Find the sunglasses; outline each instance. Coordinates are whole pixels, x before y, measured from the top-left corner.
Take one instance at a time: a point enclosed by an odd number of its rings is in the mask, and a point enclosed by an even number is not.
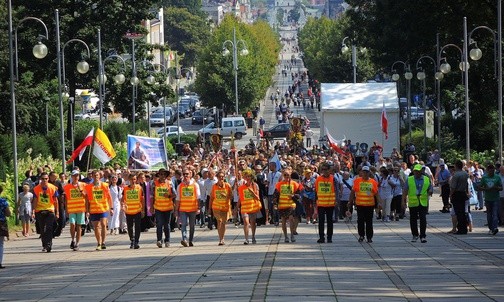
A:
[[[184,176],[188,176],[190,174],[188,173],[183,173]]]
[[[283,176],[288,177],[290,177],[290,174],[283,174]]]

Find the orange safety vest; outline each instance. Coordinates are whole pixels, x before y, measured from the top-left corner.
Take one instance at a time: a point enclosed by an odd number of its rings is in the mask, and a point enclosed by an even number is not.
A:
[[[278,209],[280,210],[292,208],[295,208],[296,206],[295,202],[292,199],[292,195],[299,190],[299,184],[296,182],[291,180],[290,182],[283,181],[276,184],[276,190],[280,193],[279,198]]]
[[[37,199],[37,204],[34,212],[47,211],[54,212],[55,207],[58,206],[57,199],[53,196],[57,196],[58,191],[57,187],[49,183],[48,182],[46,190],[45,188],[44,190],[40,184],[34,187],[34,192]]]
[[[67,209],[68,214],[82,213],[86,211],[85,202],[84,192],[85,188],[85,184],[81,182],[78,182],[77,185],[72,184],[68,184],[64,186],[64,190],[66,199]]]
[[[178,194],[180,198],[179,202],[180,202],[179,208],[179,212],[196,212],[198,209],[198,203],[196,191],[198,189],[196,188],[197,184],[192,184],[186,185],[188,184],[181,183],[178,188]]]
[[[142,209],[143,197],[143,191],[141,186],[137,184],[135,184],[133,188],[129,186],[124,187],[123,194],[126,207],[125,213],[128,215],[134,215],[140,213]]]
[[[334,176],[330,174],[328,178],[321,175],[316,179],[315,184],[315,190],[317,198],[317,207],[335,207],[336,196],[334,184]]]
[[[375,201],[374,197],[378,192],[378,185],[375,180],[371,178],[365,181],[360,177],[355,179],[353,186],[353,190],[356,196],[355,203],[358,206],[375,206]]]
[[[155,188],[154,193],[154,208],[157,210],[164,212],[172,211],[174,208],[174,206],[172,198],[168,198],[164,196],[167,192],[170,195],[172,195],[171,190],[172,192],[172,188],[171,185],[168,181],[162,182],[158,180],[156,180],[154,184]]]
[[[240,201],[241,211],[242,214],[250,214],[257,213],[261,208],[262,207],[260,202],[259,201],[254,199],[254,195],[250,192],[249,188],[254,190],[254,187],[250,187],[244,184],[240,186],[239,185],[238,189]]]
[[[213,184],[211,193],[212,206],[212,210],[215,211],[219,211],[228,212],[229,210],[230,204],[230,200],[227,198],[232,194],[232,190],[230,184],[225,182],[222,188],[217,184]]]
[[[99,186],[95,186],[94,184],[88,184],[86,187],[86,192],[90,206],[89,211],[90,214],[101,214],[109,211],[109,201],[111,201],[111,197],[108,184],[101,181]]]

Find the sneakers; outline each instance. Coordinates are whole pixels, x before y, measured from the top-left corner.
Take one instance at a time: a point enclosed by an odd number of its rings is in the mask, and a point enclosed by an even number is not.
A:
[[[129,248],[132,249],[134,248],[134,241],[131,241],[130,246]]]
[[[322,239],[317,240],[317,243],[325,243],[325,240],[321,238]]]
[[[364,238],[365,237],[360,236],[362,237],[359,237],[358,242],[363,242]]]
[[[70,245],[70,249],[73,249],[75,246],[75,241],[72,240]]]
[[[98,244],[95,250],[97,251],[101,251],[102,250],[102,246]]]
[[[138,243],[135,243],[134,248],[135,249],[139,249],[140,247]]]
[[[194,245],[192,241],[189,242],[189,247],[193,247]]]
[[[421,238],[421,243],[426,243],[427,242],[426,238]]]
[[[295,234],[291,235],[290,240],[292,242],[296,242],[295,235],[293,235]]]
[[[249,243],[249,240],[245,240],[243,244],[246,245],[250,244]]]
[[[101,250],[106,250],[106,246],[105,243],[102,243],[101,246]]]
[[[165,242],[165,246],[167,249],[170,245],[170,243],[169,242]]]
[[[487,234],[489,235],[493,235],[493,230],[489,230]]]
[[[496,235],[498,232],[499,231],[498,228],[496,228],[492,231],[492,235]]]
[[[182,240],[181,243],[184,247],[188,247],[188,242],[186,240]]]
[[[368,238],[367,241],[368,243],[372,243],[373,242],[371,238]]]
[[[327,242],[328,243],[332,243],[332,239],[328,239]]]
[[[252,244],[256,244],[257,242],[255,238],[252,238]]]
[[[157,243],[156,244],[158,248],[162,248],[162,241],[157,241]]]
[[[220,246],[225,245],[224,241],[219,241],[218,246]]]
[[[73,251],[79,251],[79,247],[80,246],[76,245],[73,247]]]
[[[289,240],[286,236],[285,239],[284,243],[285,241],[285,243],[289,243]]]
[[[418,236],[413,236],[411,242],[417,242],[418,238]]]

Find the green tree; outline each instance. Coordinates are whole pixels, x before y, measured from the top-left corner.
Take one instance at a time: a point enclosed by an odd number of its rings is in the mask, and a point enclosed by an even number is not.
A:
[[[161,4],[163,7],[170,8],[183,8],[188,10],[191,14],[198,15],[198,14],[203,15],[201,9],[201,0],[161,0]]]
[[[237,40],[245,40],[249,53],[245,56],[238,55],[238,81],[239,111],[243,112],[257,105],[258,101],[264,98],[264,94],[271,81],[279,51],[278,38],[264,21],[249,25],[241,23],[231,16],[226,16],[222,23],[213,35],[199,57],[197,66],[199,74],[196,80],[195,89],[200,95],[204,106],[216,106],[220,108],[224,108],[227,113],[235,112],[235,98],[233,60],[231,44],[225,43],[231,52],[228,56],[222,56],[222,49],[224,41],[232,39],[235,27]],[[239,51],[243,45],[239,43]]]
[[[285,14],[284,10],[281,7],[277,9],[276,14],[277,23],[281,25],[283,24],[283,22]]]
[[[207,42],[210,35],[210,27],[209,27],[206,19],[200,14],[192,14],[187,8],[169,7],[164,10],[164,17],[165,23],[164,27],[165,33],[165,38],[170,48],[185,55],[184,60],[186,64],[184,65],[193,66],[196,60],[197,53],[200,51]]]

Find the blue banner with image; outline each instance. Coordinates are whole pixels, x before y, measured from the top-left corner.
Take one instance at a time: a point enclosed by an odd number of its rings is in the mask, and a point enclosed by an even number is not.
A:
[[[164,138],[154,138],[128,135],[127,145],[128,159],[128,168],[133,171],[145,170],[152,171],[156,171],[162,168],[167,168],[167,157]]]

